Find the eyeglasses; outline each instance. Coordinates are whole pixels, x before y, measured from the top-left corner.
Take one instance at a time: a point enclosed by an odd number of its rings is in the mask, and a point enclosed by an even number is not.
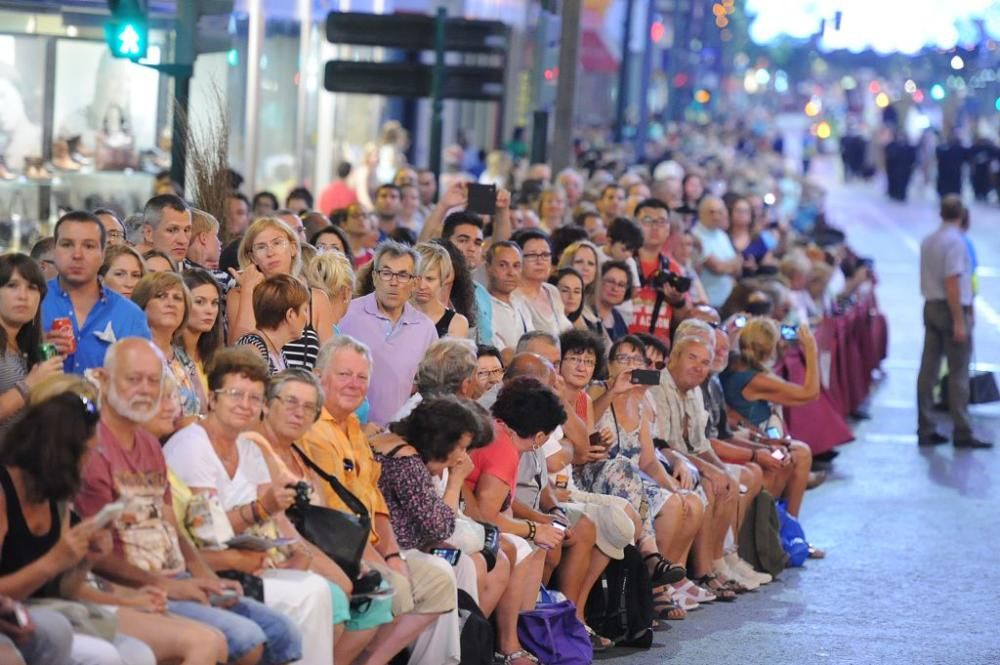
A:
[[[662,361],[663,360],[657,361],[653,361],[647,358],[646,365],[652,367],[658,370],[663,371],[666,367],[666,362]]]
[[[262,394],[252,393],[237,389],[217,389],[213,391],[217,395],[230,397],[237,402],[248,402],[252,406],[258,407],[263,404],[264,398]]]
[[[125,234],[120,231],[116,231],[107,231],[106,234],[107,239],[112,240],[122,240],[125,238]]]
[[[616,354],[613,358],[614,361],[620,364],[634,366],[646,366],[646,359],[643,355],[623,354]]]
[[[601,281],[607,286],[615,288],[624,290],[628,288],[629,284],[625,282],[620,282],[609,278],[605,278]]]
[[[342,247],[338,244],[317,244],[316,247],[317,253],[324,253],[330,251],[337,251],[343,254],[344,252]]]
[[[669,218],[658,218],[645,216],[639,219],[641,225],[647,227],[666,228],[669,224]]]
[[[408,272],[395,272],[387,268],[384,268],[376,271],[376,273],[383,283],[391,283],[395,279],[402,285],[408,284],[413,280],[415,276]]]
[[[544,262],[550,261],[552,257],[552,252],[542,252],[540,253],[527,253],[523,254],[523,258],[525,261]]]
[[[476,375],[479,380],[484,381],[491,379],[502,379],[505,370],[501,368],[490,370],[482,370],[478,371]]]
[[[318,413],[320,409],[319,405],[314,402],[303,402],[294,397],[275,396],[273,399],[283,404],[289,411],[299,411],[309,413]]]
[[[596,367],[596,360],[591,358],[586,358],[583,356],[575,356],[567,355],[562,360],[563,363],[568,363],[582,366],[586,368],[592,369]]]
[[[265,254],[270,249],[278,251],[285,249],[289,246],[290,242],[287,238],[281,237],[283,238],[276,238],[268,243],[254,243],[251,247],[252,252],[255,254]]]

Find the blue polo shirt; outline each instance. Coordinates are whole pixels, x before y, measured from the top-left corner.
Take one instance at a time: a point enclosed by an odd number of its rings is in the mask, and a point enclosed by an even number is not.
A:
[[[477,337],[479,343],[489,345],[493,344],[493,310],[492,299],[486,287],[477,281],[473,281],[477,311]]]
[[[64,364],[64,372],[80,374],[89,368],[102,367],[107,348],[117,340],[129,337],[152,338],[145,314],[136,304],[105,287],[101,286],[101,293],[82,326],[76,319],[74,308],[68,294],[57,278],[48,282],[48,291],[42,303],[42,326],[45,331],[51,330],[53,319],[67,317],[72,321],[77,345],[76,352],[68,356]]]

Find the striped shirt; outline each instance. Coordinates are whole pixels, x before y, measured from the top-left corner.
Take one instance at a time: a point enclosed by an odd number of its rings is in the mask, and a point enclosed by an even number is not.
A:
[[[27,371],[25,358],[20,354],[7,351],[0,355],[0,394],[14,388],[16,383],[25,377]],[[19,409],[0,422],[0,435],[4,434],[20,414],[22,409]]]

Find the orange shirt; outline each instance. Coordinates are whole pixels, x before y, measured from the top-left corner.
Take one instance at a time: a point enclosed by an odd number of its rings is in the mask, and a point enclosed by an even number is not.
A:
[[[301,450],[318,466],[330,475],[335,477],[361,501],[368,509],[373,521],[376,514],[388,515],[388,508],[378,486],[382,466],[374,459],[373,453],[356,415],[352,414],[344,421],[338,421],[324,408],[319,418],[298,444]],[[320,488],[327,506],[333,509],[351,512],[329,484],[324,482]],[[379,540],[373,529],[370,540],[374,544]]]

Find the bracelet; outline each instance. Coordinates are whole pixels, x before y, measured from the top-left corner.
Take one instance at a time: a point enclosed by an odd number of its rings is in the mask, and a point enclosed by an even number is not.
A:
[[[257,499],[250,504],[255,519],[259,524],[270,519],[270,515],[264,507],[261,500]]]
[[[21,379],[16,382],[14,386],[22,397],[23,401],[27,404],[29,400],[29,389],[27,384],[25,380]]]
[[[255,520],[254,520],[252,504],[245,504],[238,506],[237,511],[240,518],[248,525],[252,525]],[[245,516],[243,510],[248,507],[250,511],[250,516],[249,518]]]
[[[402,559],[401,553],[398,551],[394,551],[383,556],[383,559],[387,562],[393,558],[398,558]]]
[[[526,540],[533,541],[535,537],[537,528],[535,523],[531,521],[527,521],[528,529],[529,527],[529,532],[526,537]]]

